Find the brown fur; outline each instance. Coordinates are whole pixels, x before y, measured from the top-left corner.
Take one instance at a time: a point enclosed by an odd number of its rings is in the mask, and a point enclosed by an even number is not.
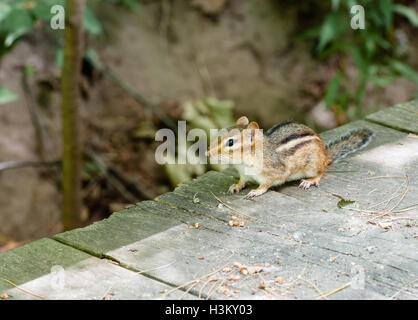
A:
[[[307,178],[301,182],[300,187],[306,189],[312,186],[319,186],[319,182],[328,165],[333,159],[329,155],[333,156],[350,153],[366,139],[367,134],[349,135],[331,146],[331,153],[327,151],[320,137],[311,129],[305,125],[293,122],[287,122],[276,125],[267,131],[264,135],[257,131],[259,125],[254,122],[249,122],[246,117],[242,117],[237,120],[236,126],[227,130],[209,147],[207,154],[211,157],[216,157],[214,150],[218,151],[218,156],[232,160],[242,160],[242,164],[237,167],[240,172],[240,179],[238,183],[230,187],[229,192],[234,193],[244,189],[246,181],[253,180],[259,183],[259,187],[248,194],[246,198],[258,196],[264,193],[272,186],[279,185],[289,181]],[[228,139],[233,139],[235,144],[231,147],[228,146]],[[246,173],[244,169],[248,169],[250,174]]]

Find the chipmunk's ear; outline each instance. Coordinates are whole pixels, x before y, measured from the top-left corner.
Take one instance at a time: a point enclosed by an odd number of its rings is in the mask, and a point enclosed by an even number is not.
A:
[[[242,127],[243,127],[243,128],[249,124],[249,121],[247,117],[245,116],[243,116],[238,119],[237,118],[236,124],[237,126]]]
[[[251,141],[253,141],[253,139],[256,133],[259,128],[259,127],[258,123],[253,121],[254,122],[250,122],[246,128],[247,131],[251,138]]]

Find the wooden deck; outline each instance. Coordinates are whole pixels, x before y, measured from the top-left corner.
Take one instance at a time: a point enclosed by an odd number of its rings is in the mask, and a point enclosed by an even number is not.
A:
[[[10,299],[290,299],[418,299],[418,231],[418,101],[413,101],[369,115],[365,120],[355,122],[321,134],[326,142],[354,127],[368,127],[375,133],[373,140],[365,149],[331,166],[321,182],[321,187],[302,190],[297,188],[297,183],[287,184],[252,200],[243,200],[248,188],[237,195],[227,195],[227,188],[237,180],[234,170],[229,169],[223,172],[210,172],[151,201],[143,201],[90,226],[55,235],[52,239],[42,239],[7,252],[0,254],[0,295],[6,293]],[[237,217],[236,222],[243,222],[244,226],[230,226],[231,216]]]

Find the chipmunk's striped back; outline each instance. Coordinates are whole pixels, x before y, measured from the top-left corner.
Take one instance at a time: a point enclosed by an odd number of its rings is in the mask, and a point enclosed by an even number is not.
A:
[[[274,148],[277,153],[284,153],[288,156],[293,154],[299,149],[308,144],[320,141],[319,137],[313,130],[306,126],[302,124],[294,122],[289,121],[277,124],[268,130],[267,129],[266,135],[270,141],[274,142]]]

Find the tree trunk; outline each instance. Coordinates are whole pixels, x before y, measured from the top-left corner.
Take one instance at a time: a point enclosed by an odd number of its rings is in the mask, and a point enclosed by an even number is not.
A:
[[[64,49],[64,62],[61,77],[61,87],[62,107],[61,111],[62,123],[63,152],[62,159],[62,170],[63,224],[64,230],[69,230],[74,228],[80,226],[81,218],[81,145],[79,129],[80,124],[79,109],[80,100],[79,93],[79,80],[81,69],[81,62],[83,46],[83,32],[82,28],[84,0],[67,0],[65,14]]]

